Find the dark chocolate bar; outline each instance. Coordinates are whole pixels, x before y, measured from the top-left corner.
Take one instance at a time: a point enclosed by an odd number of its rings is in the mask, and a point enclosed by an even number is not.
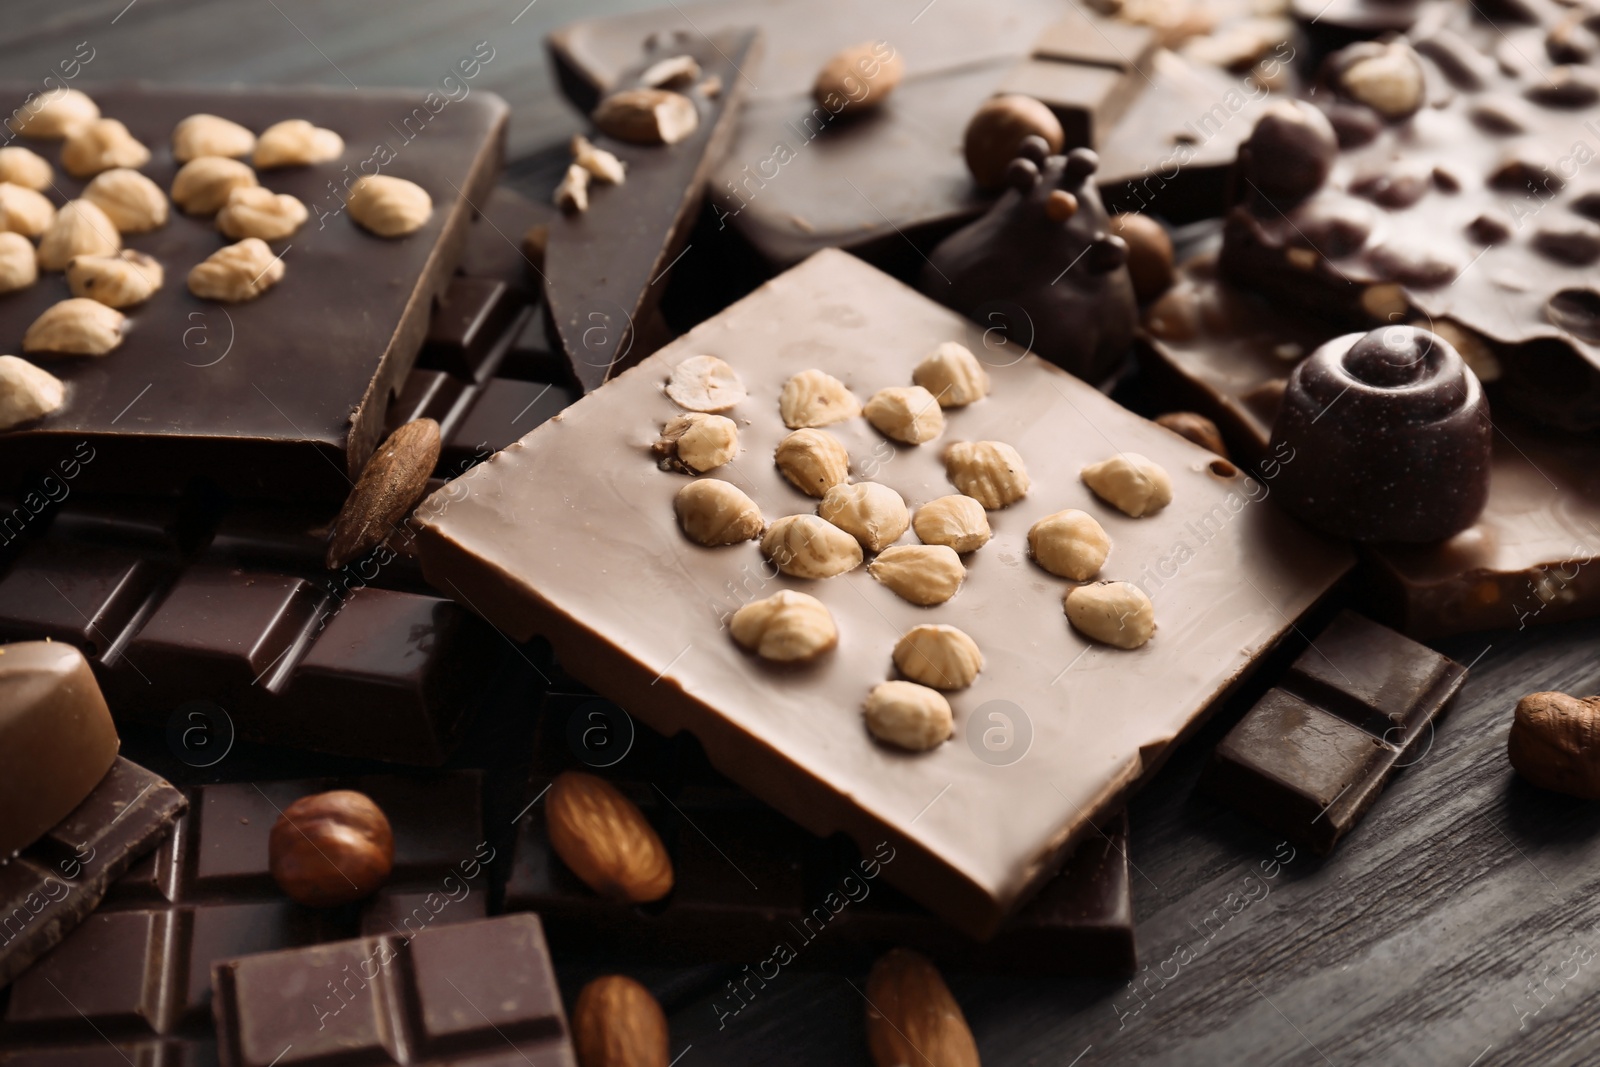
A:
[[[999,91],[1026,95],[1046,103],[1061,121],[1068,149],[1076,147],[1100,148],[1135,98],[1151,80],[1158,41],[1154,29],[1121,22],[1075,8],[1045,30],[1035,42],[1031,55],[1005,78]]]
[[[1245,814],[1324,856],[1364,817],[1394,773],[1431,745],[1435,726],[1464,681],[1468,669],[1420,644],[1352,612],[1344,611],[1302,653],[1282,680],[1253,706],[1217,747],[1202,779],[1202,788]]]

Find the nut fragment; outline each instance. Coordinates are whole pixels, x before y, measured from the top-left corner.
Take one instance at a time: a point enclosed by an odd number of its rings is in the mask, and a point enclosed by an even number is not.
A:
[[[38,274],[36,251],[32,243],[21,234],[0,230],[0,293],[15,291],[32,285],[37,280]]]
[[[1156,463],[1137,453],[1120,453],[1104,461],[1085,467],[1081,473],[1082,480],[1098,497],[1130,516],[1135,518],[1154,513],[1172,501],[1172,484],[1165,470]]]
[[[866,551],[879,552],[900,538],[911,524],[908,510],[900,494],[888,487],[872,481],[852,484],[836,484],[825,492],[818,507],[819,516],[855,537]]]
[[[694,133],[699,124],[699,114],[692,100],[680,93],[658,88],[636,88],[619,91],[602,100],[591,117],[602,132],[625,142],[644,145],[666,145],[675,144]]]
[[[340,135],[329,129],[321,128],[304,119],[292,119],[279,122],[265,129],[256,141],[253,159],[255,167],[262,170],[288,166],[309,165],[336,160],[344,153],[344,143]]]
[[[1081,510],[1067,509],[1041,519],[1030,528],[1028,536],[1030,549],[1035,560],[1047,571],[1058,576],[1080,581],[1092,578],[1100,569],[1109,553],[1110,541],[1102,526],[1091,516]]]
[[[684,534],[697,543],[709,547],[735,544],[752,539],[761,533],[764,523],[758,507],[747,495],[730,483],[716,479],[704,479],[691,482],[681,488],[675,496],[674,509]]]
[[[61,87],[30,97],[11,117],[8,124],[13,131],[21,135],[38,139],[62,139],[77,129],[99,118],[100,110],[91,98],[79,90]]]
[[[913,372],[912,381],[934,395],[942,408],[961,407],[983,398],[990,392],[991,383],[986,371],[974,355],[964,346],[955,342],[944,342],[939,345],[933,353],[920,362]]]
[[[983,505],[968,495],[956,494],[934,499],[918,509],[913,520],[913,527],[919,539],[926,544],[948,546],[958,553],[975,551],[990,540],[991,530]]]
[[[654,88],[682,88],[692,84],[699,79],[701,72],[698,62],[691,55],[679,55],[658,61],[647,68],[640,76],[639,80],[642,85]]]
[[[684,360],[675,367],[665,388],[666,396],[687,410],[714,413],[726,411],[746,399],[747,393],[745,387],[732,367],[718,357],[707,355],[697,355]]]
[[[588,188],[590,180],[590,173],[576,162],[568,166],[552,197],[552,202],[564,212],[580,214],[588,210]]]
[[[46,160],[30,149],[20,146],[0,147],[0,181],[22,186],[39,192],[52,184],[52,168]]]
[[[905,600],[917,605],[930,606],[946,602],[957,593],[966,575],[965,568],[956,552],[946,545],[906,545],[887,548],[867,567],[872,576]]]
[[[881,388],[863,407],[863,412],[874,427],[892,439],[910,444],[920,444],[935,438],[944,430],[944,419],[938,399],[928,389],[918,386]]]
[[[275,882],[294,902],[313,907],[332,907],[365,899],[384,885],[392,872],[394,856],[393,830],[381,808],[364,794],[349,790],[334,790],[301,798],[283,810],[270,831],[268,846],[269,869]]]
[[[582,989],[573,1008],[572,1021],[572,1039],[581,1067],[668,1067],[670,1055],[668,1025],[661,1007],[645,987],[632,979],[619,975],[608,975],[594,979]]]
[[[1508,755],[1515,770],[1535,786],[1586,799],[1600,799],[1600,696],[1577,698],[1558,692],[1539,692],[1525,696],[1518,702],[1508,740]]]
[[[953,715],[947,699],[938,691],[917,683],[895,680],[881,683],[873,688],[864,704],[866,724],[871,733],[880,740],[911,751],[922,752],[935,747],[950,737],[953,729]]]
[[[168,197],[155,182],[138,171],[118,167],[99,174],[84,188],[83,197],[101,209],[121,234],[135,234],[149,232],[165,224],[169,215]]]
[[[598,147],[581,135],[575,135],[571,142],[571,150],[575,163],[596,179],[609,184],[623,184],[625,180],[625,166],[613,153]]]
[[[174,178],[170,191],[172,199],[188,214],[204,216],[216,214],[226,203],[233,189],[259,185],[256,175],[249,165],[234,159],[207,156],[192,160],[179,169]]]
[[[240,158],[250,155],[256,146],[256,137],[249,129],[235,122],[210,114],[198,113],[185,118],[175,126],[172,136],[172,148],[174,159],[181,164],[203,156],[212,156],[228,158]]]
[[[362,177],[353,184],[347,204],[352,218],[360,225],[374,234],[384,237],[399,237],[415,232],[427,222],[433,211],[432,199],[422,187],[408,180],[384,175]]]
[[[248,238],[220,249],[192,269],[188,276],[188,288],[195,296],[231,303],[252,300],[276,284],[285,275],[285,267],[281,258],[275,256],[267,245],[258,238]]]
[[[984,657],[973,639],[960,629],[947,625],[926,624],[914,627],[898,641],[893,651],[893,661],[901,673],[912,680],[940,690],[955,690],[970,686],[984,666]]]
[[[863,559],[862,549],[855,539],[837,527],[814,515],[799,515],[781,518],[773,522],[761,539],[761,550],[782,572],[793,577],[812,579],[826,579],[847,572],[860,565]]]
[[[44,416],[60,408],[64,402],[65,385],[46,371],[18,357],[5,355],[0,357],[0,430],[8,430],[27,421]]]
[[[226,203],[216,217],[217,228],[228,237],[236,239],[251,237],[267,240],[275,240],[291,236],[308,218],[308,210],[300,200],[290,194],[275,194],[259,185],[232,189]]]
[[[979,1067],[980,1061],[976,1044],[962,1012],[934,965],[921,955],[906,949],[894,949],[876,961],[868,977],[865,992],[868,1047],[875,1067]]]
[[[737,643],[765,659],[781,662],[805,662],[836,646],[838,634],[836,625],[825,604],[810,595],[792,590],[782,590],[772,596],[746,604],[733,614],[729,624],[731,635]]]
[[[660,838],[638,807],[613,785],[603,779],[583,772],[567,771],[557,776],[549,788],[546,806],[546,827],[552,848],[574,874],[596,892],[613,899],[643,904],[663,898],[671,891],[674,879],[671,861]]]
[[[831,57],[820,70],[813,84],[813,98],[833,114],[852,114],[876,108],[883,103],[903,79],[905,70],[904,60],[887,41],[869,41],[843,49]]]
[[[779,407],[784,424],[791,429],[822,427],[852,418],[861,413],[861,404],[840,380],[818,369],[808,369],[791,376],[785,383],[780,394]]]
[[[0,183],[0,229],[30,237],[38,237],[49,230],[57,218],[57,210],[45,196],[29,188],[11,183]]]
[[[1136,649],[1151,639],[1155,629],[1153,605],[1146,594],[1136,585],[1120,581],[1103,581],[1072,588],[1064,597],[1064,608],[1070,623],[1076,630],[1093,639],[1123,649]]]
[[[943,457],[948,477],[960,492],[975,499],[987,510],[1000,509],[1023,498],[1029,490],[1031,483],[1022,459],[1015,449],[1003,442],[981,441],[977,442],[957,442],[946,449]]]
[[[143,302],[161,288],[165,274],[159,262],[147,254],[129,249],[113,254],[74,257],[66,269],[66,279],[73,296],[91,299],[114,308],[129,307]]]
[[[1195,412],[1180,411],[1165,413],[1155,418],[1155,423],[1224,458],[1229,457],[1219,429],[1212,420]]]
[[[42,313],[28,328],[23,339],[23,351],[75,355],[101,356],[109,353],[121,343],[126,327],[126,318],[122,313],[97,301],[81,298],[72,298],[56,303]]]
[[[123,123],[117,120],[101,118],[76,129],[67,138],[61,150],[62,165],[73,177],[86,178],[112,168],[139,168],[150,161],[150,151],[134,137]]]
[[[849,457],[844,445],[826,431],[808,428],[795,431],[781,440],[775,451],[775,463],[787,480],[807,495],[820,498],[830,489],[844,482],[848,475]]]
[[[670,468],[689,473],[705,473],[730,461],[738,452],[737,424],[723,416],[694,412],[673,417],[664,425],[661,435],[654,447]]]
[[[430,418],[419,418],[399,426],[367,461],[334,523],[324,563],[331,570],[339,570],[383,543],[426,494],[428,480],[438,462],[441,446],[440,424]]]

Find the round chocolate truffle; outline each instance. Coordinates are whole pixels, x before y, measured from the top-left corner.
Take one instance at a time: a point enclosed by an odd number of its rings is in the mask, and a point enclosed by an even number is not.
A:
[[[1315,107],[1303,101],[1279,101],[1268,106],[1240,151],[1240,165],[1243,176],[1262,195],[1285,204],[1296,203],[1317,190],[1327,178],[1339,149],[1337,138],[1327,117]]]
[[[1327,342],[1299,364],[1291,376],[1273,429],[1271,454],[1285,457],[1273,486],[1282,505],[1324,532],[1361,541],[1429,542],[1445,539],[1472,525],[1483,509],[1488,493],[1491,435],[1488,404],[1479,381],[1456,350],[1440,336],[1411,326],[1391,325],[1366,334],[1352,333]]]

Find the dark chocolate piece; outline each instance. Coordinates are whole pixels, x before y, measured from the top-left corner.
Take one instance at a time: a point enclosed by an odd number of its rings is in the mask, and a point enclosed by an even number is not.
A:
[[[507,284],[494,278],[459,275],[451,279],[430,320],[419,366],[446,371],[462,379],[479,380],[489,368],[487,361],[497,342],[501,341],[519,308]]]
[[[121,120],[153,153],[143,172],[165,190],[176,169],[169,145],[176,122],[198,112],[215,113],[258,131],[285,118],[305,118],[340,133],[347,147],[341,160],[262,172],[263,185],[300,198],[312,216],[293,236],[272,244],[287,266],[283,281],[255,301],[225,305],[193,297],[183,283],[186,272],[223,243],[211,217],[191,217],[175,209],[164,227],[125,239],[127,246],[158,258],[166,269],[166,285],[131,314],[132,327],[119,347],[105,358],[41,358],[41,364],[69,384],[69,401],[56,413],[0,436],[0,468],[8,479],[55,465],[83,442],[94,452],[75,488],[101,487],[113,492],[176,491],[197,474],[214,478],[236,494],[340,501],[381,436],[387,398],[400,387],[416,358],[433,298],[444,290],[462,250],[473,209],[466,203],[485,200],[500,169],[507,106],[482,90],[435,113],[422,106],[421,91],[179,89],[147,86],[97,87],[92,94],[106,116]],[[414,180],[430,193],[436,208],[422,230],[395,241],[375,237],[344,216],[344,184],[381,166],[383,173]],[[47,274],[36,285],[0,297],[0,319],[10,350],[41,311],[70,295],[59,274]],[[58,171],[51,199],[76,197],[85,184]],[[12,87],[2,95],[19,101],[36,86]],[[54,161],[55,145],[36,146]]]
[[[525,914],[426,929],[406,941],[391,934],[248,956],[215,965],[213,977],[220,1060],[225,1067],[272,1067],[340,1061],[379,1064],[488,1066],[523,1061],[556,1067],[576,1067],[564,1010],[539,917]]]
[[[98,906],[111,884],[170,833],[186,805],[185,798],[163,779],[127,760],[118,758],[88,797],[42,837],[0,866],[0,989],[69,936]]]
[[[1035,42],[1031,56],[1004,78],[999,91],[1031,96],[1050,107],[1062,124],[1067,149],[1078,147],[1099,148],[1133,101],[1149,81],[1158,40],[1155,30],[1093,14],[1081,8],[1074,8],[1045,30]]]
[[[1430,649],[1347,610],[1340,613],[1295,662],[1284,679],[1258,702],[1218,745],[1201,781],[1202,788],[1242,812],[1324,856],[1363,818],[1393,773],[1431,746],[1436,723],[1465,680],[1467,669]]]

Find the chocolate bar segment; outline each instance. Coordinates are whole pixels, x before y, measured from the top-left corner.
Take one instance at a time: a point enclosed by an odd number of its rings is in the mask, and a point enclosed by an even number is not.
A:
[[[1077,8],[1046,29],[1035,43],[1031,57],[1005,78],[1000,91],[1035,97],[1050,107],[1062,124],[1066,137],[1065,147],[1099,148],[1138,94],[1150,80],[1153,58],[1158,45],[1155,30],[1099,16]]]
[[[1322,855],[1328,854],[1372,806],[1393,773],[1431,743],[1434,727],[1465,680],[1466,668],[1397,633],[1345,610],[1304,651],[1284,678],[1254,706],[1217,747],[1203,777],[1201,787],[1238,810]]]

